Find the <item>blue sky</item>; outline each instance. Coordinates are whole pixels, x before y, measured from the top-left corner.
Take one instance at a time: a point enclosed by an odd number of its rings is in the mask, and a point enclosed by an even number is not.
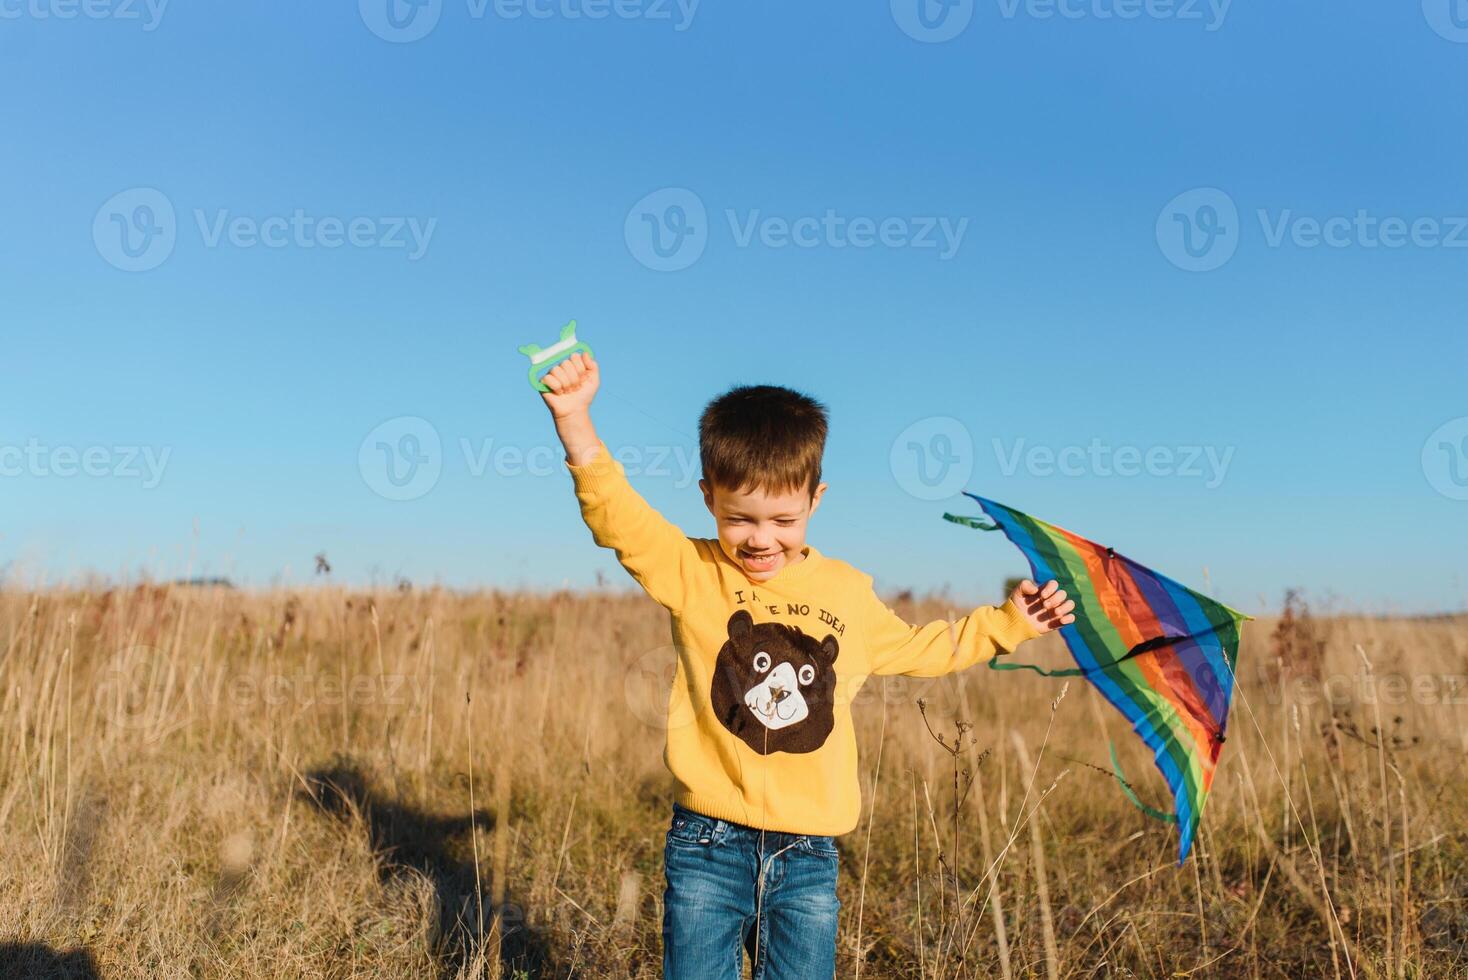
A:
[[[548,344],[573,316],[606,372],[595,421],[646,497],[693,536],[714,533],[696,488],[696,416],[708,400],[735,383],[786,383],[831,408],[826,496],[809,541],[875,575],[881,588],[943,588],[987,602],[1024,563],[1010,546],[941,521],[967,488],[1093,537],[1246,610],[1266,609],[1295,584],[1346,607],[1403,611],[1463,609],[1468,528],[1468,346],[1461,319],[1468,258],[1467,111],[1455,96],[1468,65],[1468,11],[1441,1],[1369,5],[1010,0],[849,5],[570,0],[217,4],[0,0],[4,386],[0,386],[0,563],[25,580],[211,574],[254,585],[310,582],[313,554],[329,554],[337,580],[543,587],[629,581],[585,530],[519,344]]]

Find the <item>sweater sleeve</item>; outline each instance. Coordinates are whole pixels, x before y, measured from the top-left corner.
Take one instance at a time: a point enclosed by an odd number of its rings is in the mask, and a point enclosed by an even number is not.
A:
[[[683,606],[699,560],[696,546],[678,527],[665,519],[636,492],[628,481],[622,464],[613,457],[604,443],[600,443],[600,452],[589,462],[578,466],[564,460],[571,474],[582,515],[597,545],[614,549],[621,564],[655,601],[674,612]]]
[[[879,675],[902,674],[923,677],[935,677],[962,670],[991,659],[998,653],[1011,653],[1023,642],[1039,635],[1019,608],[1009,599],[1000,607],[982,606],[953,623],[936,620],[920,626],[910,625],[882,602],[870,588],[869,581],[865,599],[865,635],[871,658],[870,674]]]

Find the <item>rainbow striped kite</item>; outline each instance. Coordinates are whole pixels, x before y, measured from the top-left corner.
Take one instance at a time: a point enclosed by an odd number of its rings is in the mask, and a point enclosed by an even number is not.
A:
[[[1196,592],[1101,545],[990,500],[965,493],[979,503],[989,520],[945,514],[945,519],[983,530],[999,530],[1026,555],[1036,583],[1054,578],[1076,603],[1074,623],[1059,629],[1078,668],[1047,672],[1031,665],[990,663],[994,669],[1028,669],[1051,676],[1085,676],[1120,711],[1150,748],[1173,796],[1174,813],[1167,813],[1145,806],[1122,777],[1113,746],[1111,756],[1115,776],[1130,800],[1148,815],[1177,824],[1180,838],[1179,865],[1185,860],[1192,844],[1225,738],[1242,621],[1251,618]]]

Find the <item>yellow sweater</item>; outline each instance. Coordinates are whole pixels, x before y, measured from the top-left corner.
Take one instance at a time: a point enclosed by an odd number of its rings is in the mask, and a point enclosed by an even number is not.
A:
[[[898,674],[934,677],[967,668],[1038,635],[1014,603],[979,608],[952,624],[940,619],[922,626],[908,625],[875,595],[872,577],[807,545],[803,560],[783,567],[773,578],[756,584],[724,553],[717,539],[690,539],[652,507],[628,484],[624,469],[603,444],[595,459],[578,467],[566,461],[584,519],[598,545],[614,549],[620,562],[649,595],[670,612],[677,663],[669,699],[665,762],[675,780],[675,800],[697,812],[751,826],[799,834],[842,835],[857,827],[861,802],[851,704],[868,676]]]

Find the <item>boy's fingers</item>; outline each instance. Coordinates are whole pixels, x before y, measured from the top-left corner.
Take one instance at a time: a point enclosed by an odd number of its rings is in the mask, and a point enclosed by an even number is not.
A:
[[[1032,580],[1025,579],[1018,586],[1020,593],[1025,596],[1029,596],[1035,594],[1039,589]]]
[[[1050,580],[1045,586],[1041,594],[1042,598],[1049,598],[1058,588],[1058,582],[1055,580]]]
[[[1057,607],[1066,600],[1067,595],[1064,590],[1059,590],[1051,594],[1045,603],[1046,607],[1053,609]]]

